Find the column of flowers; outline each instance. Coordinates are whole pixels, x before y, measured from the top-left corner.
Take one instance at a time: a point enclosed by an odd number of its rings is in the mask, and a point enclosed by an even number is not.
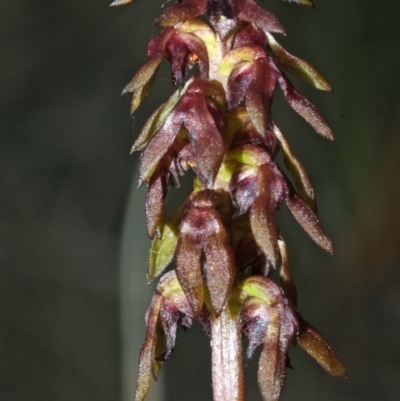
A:
[[[302,317],[297,309],[296,288],[290,273],[287,248],[275,218],[281,202],[285,202],[297,221],[314,241],[327,252],[332,252],[332,245],[319,222],[313,187],[308,173],[296,157],[273,117],[271,107],[275,91],[279,87],[290,107],[308,122],[317,133],[328,139],[334,139],[331,129],[313,104],[293,87],[286,73],[297,75],[317,89],[331,91],[329,84],[313,66],[283,49],[275,37],[285,32],[278,18],[251,0],[181,0],[164,10],[156,22],[163,30],[149,42],[147,61],[122,92],[131,95],[131,113],[135,112],[148,92],[159,65],[165,59],[170,62],[175,93],[151,115],[134,143],[132,151],[142,151],[140,166],[140,185],[147,183],[146,211],[147,233],[152,241],[147,277],[149,281],[159,278],[158,286],[145,317],[147,332],[140,354],[138,380],[135,401],[145,400],[152,377],[157,378],[161,365],[172,356],[178,327],[191,327],[193,319],[199,320],[211,338],[213,401],[244,401],[243,360],[251,358],[257,346],[262,346],[258,371],[259,387],[264,401],[278,401],[283,386],[289,344],[298,344],[334,376],[345,376],[345,369],[321,334]],[[190,169],[195,173],[193,189],[179,209],[167,214],[164,201],[168,188],[179,186],[179,177]],[[278,152],[282,152],[290,180],[274,160]],[[243,357],[242,336],[248,337],[248,347]],[[313,6],[311,0],[292,0],[300,5]],[[127,4],[132,0],[115,0],[113,6]]]

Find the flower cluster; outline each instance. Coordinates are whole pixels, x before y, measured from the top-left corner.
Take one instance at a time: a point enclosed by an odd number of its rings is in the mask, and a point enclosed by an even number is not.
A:
[[[285,202],[297,221],[316,244],[331,253],[332,246],[318,218],[313,187],[308,173],[296,157],[272,116],[271,107],[275,91],[279,86],[290,107],[308,122],[317,133],[328,139],[334,139],[331,129],[314,105],[294,88],[285,72],[295,74],[319,90],[331,90],[329,84],[314,67],[283,49],[272,35],[285,33],[283,27],[275,16],[251,0],[181,0],[164,11],[156,22],[164,29],[149,42],[147,61],[124,89],[123,94],[131,94],[131,112],[135,112],[147,94],[159,66],[164,59],[170,62],[175,93],[150,116],[134,144],[132,151],[142,150],[140,168],[140,185],[147,183],[146,212],[147,232],[152,242],[149,259],[148,280],[161,276],[156,292],[146,314],[147,335],[140,354],[138,383],[135,400],[140,401],[146,397],[152,375],[156,377],[161,364],[172,355],[178,326],[190,327],[193,318],[200,320],[207,333],[213,336],[220,319],[230,319],[230,326],[250,340],[245,358],[251,358],[256,347],[263,346],[259,362],[258,382],[264,401],[278,401],[283,383],[289,343],[299,344],[329,372],[337,377],[345,375],[344,368],[325,340],[298,312],[296,289],[290,274],[286,246],[277,224],[276,216],[281,202]],[[179,177],[190,169],[195,173],[193,189],[179,209],[170,215],[166,211],[164,200],[169,186],[179,186]],[[274,160],[278,152],[282,152],[290,179]],[[244,399],[241,389],[223,398],[232,401]],[[298,4],[313,6],[311,0],[291,0]],[[270,277],[277,269],[280,279],[279,285]],[[213,375],[213,386],[217,388],[221,375]],[[112,5],[126,4],[132,0],[116,0]],[[173,270],[164,274],[164,270],[173,262]],[[223,400],[215,390],[214,401]],[[218,363],[213,363],[213,369],[218,370]]]

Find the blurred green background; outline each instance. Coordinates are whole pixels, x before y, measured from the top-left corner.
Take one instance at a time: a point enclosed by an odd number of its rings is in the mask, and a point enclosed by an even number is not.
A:
[[[130,145],[147,116],[171,91],[166,63],[155,79],[153,91],[135,117],[129,118],[128,99],[119,97],[119,93],[145,59],[147,41],[158,32],[152,22],[159,12],[161,2],[139,0],[127,7],[109,9],[106,0],[14,0],[1,3],[0,9],[0,401],[127,401],[134,386],[137,354],[144,332],[142,316],[151,292],[145,281],[148,242],[144,233],[144,190],[136,191],[137,155],[129,156]],[[316,1],[316,10],[268,0],[267,7],[278,15],[289,34],[280,40],[288,50],[312,63],[323,72],[334,88],[333,95],[315,91],[294,79],[297,86],[313,100],[327,118],[336,134],[335,144],[318,137],[277,95],[274,110],[276,121],[313,177],[322,221],[336,248],[333,256],[326,255],[309,240],[283,206],[281,216],[282,231],[289,245],[291,268],[299,290],[299,307],[305,317],[326,336],[348,369],[347,380],[332,379],[298,348],[289,351],[295,371],[289,371],[282,400],[333,401],[396,401],[400,399],[400,176],[400,24],[400,3],[392,0]],[[174,356],[163,369],[153,400],[211,400],[208,340],[197,325],[187,333],[180,332]],[[247,366],[247,399],[260,400],[255,380],[256,358]]]

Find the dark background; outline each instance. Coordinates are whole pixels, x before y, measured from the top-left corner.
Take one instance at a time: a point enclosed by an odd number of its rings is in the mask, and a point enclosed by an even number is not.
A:
[[[147,243],[143,226],[143,191],[136,191],[137,156],[129,156],[129,149],[143,121],[171,90],[167,64],[157,76],[152,93],[134,118],[129,118],[127,98],[119,98],[119,93],[145,59],[147,42],[157,31],[152,22],[160,10],[161,2],[140,0],[129,6],[109,9],[105,0],[14,0],[1,3],[0,9],[0,401],[127,401],[134,386],[137,354],[144,332],[142,316],[152,290],[145,285]],[[298,348],[289,352],[296,371],[289,371],[283,400],[340,401],[356,400],[393,401],[400,399],[400,272],[399,268],[400,218],[400,62],[398,51],[400,40],[400,3],[390,0],[346,0],[318,1],[316,10],[276,1],[266,3],[284,23],[288,36],[279,40],[288,50],[318,66],[334,87],[333,96],[312,90],[293,80],[318,106],[333,127],[337,140],[333,144],[320,138],[277,97],[274,116],[314,179],[322,222],[335,245],[334,257],[324,254],[306,236],[283,207],[282,231],[289,245],[291,266],[299,291],[301,312],[327,337],[349,370],[347,380],[332,379]],[[174,358],[164,366],[154,399],[171,401],[211,399],[208,340],[197,326],[187,333],[180,333]],[[254,374],[256,359],[248,366],[248,399],[259,400]]]

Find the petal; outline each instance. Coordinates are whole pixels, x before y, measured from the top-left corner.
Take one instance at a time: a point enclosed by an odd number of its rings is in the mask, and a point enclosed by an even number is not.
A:
[[[202,257],[202,243],[205,214],[196,208],[188,209],[180,228],[180,233],[174,258],[176,274],[191,307],[194,315],[198,315],[202,309],[204,293],[201,267]]]
[[[202,78],[208,79],[208,71],[209,67],[208,60],[208,56],[206,47],[203,41],[193,34],[181,32],[178,35],[183,41],[187,46],[193,54],[197,56],[199,64],[199,70]]]
[[[284,29],[277,17],[263,8],[257,5],[254,1],[250,0],[245,0],[242,8],[238,15],[240,19],[248,22],[253,24],[262,29],[266,32],[270,32],[285,33]]]
[[[271,62],[271,60],[263,57],[255,61],[252,81],[246,94],[246,109],[248,110],[251,121],[259,133],[264,136],[268,128],[270,120],[272,98],[278,79],[278,74],[276,69]]]
[[[256,298],[248,298],[243,305],[241,312],[241,320],[242,330],[248,339],[249,343],[246,353],[247,362],[250,360],[254,353],[255,349],[265,341],[265,333],[267,332],[269,321],[269,315],[268,306]]]
[[[156,22],[162,26],[173,26],[186,21],[194,18],[205,13],[207,1],[205,0],[183,0],[183,1],[168,8],[164,11],[162,15],[158,18]]]
[[[160,319],[163,331],[164,331],[166,340],[166,346],[167,350],[161,359],[164,361],[168,360],[171,356],[175,346],[176,336],[179,323],[181,317],[180,312],[177,306],[177,303],[183,295],[179,294],[171,294],[168,298],[164,298],[161,305],[160,312]]]
[[[152,82],[152,78],[142,87],[141,87],[132,94],[130,105],[130,114],[132,114],[136,111],[143,101],[147,95],[150,88]]]
[[[151,304],[146,313],[146,326],[147,328],[145,340],[141,348],[139,356],[138,379],[135,395],[135,401],[143,401],[147,394],[149,389],[151,380],[153,363],[157,332],[157,327],[159,324],[159,319],[158,315],[162,299],[161,295],[157,294],[153,296]]]
[[[314,241],[318,245],[327,252],[332,253],[333,249],[332,244],[330,240],[326,235],[320,222],[318,218],[309,205],[304,201],[295,193],[293,193],[285,200],[287,205],[289,209],[292,213],[297,221],[303,228],[306,232]]]
[[[232,110],[237,107],[243,99],[251,82],[252,78],[253,67],[252,63],[246,62],[240,62],[235,65],[231,72],[229,76],[228,85],[229,105],[229,109]]]
[[[164,105],[163,104],[157,108],[148,119],[144,125],[133,146],[132,145],[131,153],[139,150],[143,150],[146,145],[152,137],[155,131],[155,126],[157,121],[157,117],[158,117]]]
[[[181,90],[177,91],[162,105],[152,114],[143,127],[131,150],[131,153],[139,150],[143,150],[145,146],[150,140],[153,136],[155,132],[157,132],[179,100],[181,96],[183,96],[187,89],[187,84]]]
[[[314,212],[317,212],[317,207],[316,203],[314,190],[310,176],[304,167],[295,156],[292,151],[288,143],[283,135],[276,125],[274,127],[274,132],[280,143],[282,147],[284,160],[286,166],[294,179],[297,188],[299,193],[303,200],[307,202]]]
[[[163,29],[160,34],[155,37],[149,42],[148,49],[147,53],[149,58],[157,57],[165,54],[165,48],[167,44],[171,38],[176,32],[175,28],[168,28],[170,27]]]
[[[163,59],[163,54],[154,57],[147,61],[139,70],[132,79],[125,87],[122,92],[122,96],[123,95],[134,92],[145,86],[146,84],[150,82],[156,72],[156,71],[160,64]]]
[[[179,26],[179,32],[185,32],[190,33],[194,35],[200,39],[204,44],[207,50],[208,59],[212,60],[220,57],[221,48],[217,44],[217,34],[208,24],[201,20],[196,18],[186,21]]]
[[[297,339],[297,343],[311,356],[330,374],[337,377],[345,377],[347,371],[327,342],[319,332],[307,322],[303,319],[301,319],[302,331]]]
[[[151,83],[158,68],[164,56],[164,50],[167,43],[170,38],[174,33],[174,29],[167,28],[162,31],[161,34],[150,42],[148,53],[150,58],[139,70],[123,90],[122,95],[129,93],[133,93],[131,104],[131,114],[137,109],[149,90]]]
[[[253,204],[258,191],[258,174],[256,168],[246,166],[238,169],[232,177],[230,184],[230,191],[232,199],[234,206],[238,211],[238,215],[244,214],[250,207]]]
[[[171,112],[164,122],[161,127],[156,133],[144,151],[141,156],[139,179],[139,187],[145,181],[149,179],[156,169],[160,161],[166,153],[178,134],[182,124],[182,118],[179,112]]]
[[[304,96],[299,93],[292,85],[286,77],[282,74],[279,78],[279,83],[286,99],[290,106],[303,118],[308,122],[317,133],[328,139],[333,140],[334,138],[333,134],[331,130],[326,121],[318,111],[314,105]]]
[[[187,63],[189,52],[189,50],[184,42],[180,39],[178,35],[174,35],[168,43],[167,47],[166,45],[167,56],[171,63],[172,77],[172,81],[173,85],[177,85],[181,86],[187,71],[188,63]]]
[[[281,66],[287,71],[298,76],[311,85],[318,89],[327,91],[331,91],[332,89],[326,79],[311,65],[305,61],[290,54],[277,43],[274,38],[271,34],[267,33],[269,45],[280,66]]]

